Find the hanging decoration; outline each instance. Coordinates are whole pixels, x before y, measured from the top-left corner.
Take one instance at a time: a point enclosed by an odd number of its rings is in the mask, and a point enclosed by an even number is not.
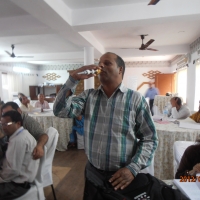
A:
[[[55,73],[48,73],[44,76],[41,76],[44,78],[48,80],[49,81],[53,80],[52,81],[58,80],[56,79],[62,77],[60,76]]]
[[[151,71],[146,72],[148,73],[143,73],[142,75],[150,79],[155,79],[155,75],[158,74],[162,73],[161,72],[157,70],[155,71],[151,70]]]

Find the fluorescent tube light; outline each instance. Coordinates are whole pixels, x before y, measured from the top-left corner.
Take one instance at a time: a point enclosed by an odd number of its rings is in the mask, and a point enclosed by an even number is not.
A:
[[[26,73],[30,73],[30,69],[21,67],[13,67],[13,71],[15,72]]]

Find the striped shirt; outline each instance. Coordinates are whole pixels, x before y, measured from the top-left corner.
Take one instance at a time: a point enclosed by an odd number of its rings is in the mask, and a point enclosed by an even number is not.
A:
[[[78,81],[75,81],[71,76],[69,78],[58,93],[54,106],[54,114],[59,117],[66,117],[73,118],[82,114],[85,117],[84,126],[85,151],[87,155],[89,162],[98,169],[110,171],[115,171],[123,167],[127,167],[136,176],[140,170],[150,165],[152,159],[155,151],[158,144],[158,140],[154,124],[151,117],[150,111],[145,99],[139,93],[127,88],[121,84],[117,90],[108,99],[101,86],[97,89],[92,89],[86,90],[76,97],[71,96],[66,98],[66,92],[74,89],[77,85]]]

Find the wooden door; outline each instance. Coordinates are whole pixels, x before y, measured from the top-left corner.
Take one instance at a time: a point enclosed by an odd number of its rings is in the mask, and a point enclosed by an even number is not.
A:
[[[37,100],[38,99],[37,96],[39,94],[40,90],[41,89],[37,86],[29,86],[29,93],[31,100]]]
[[[62,86],[62,84],[60,85],[56,85],[56,95],[57,95]]]
[[[176,92],[176,74],[174,73],[172,74],[156,74],[155,77],[155,87],[159,89],[160,95],[166,95],[167,92],[174,93]]]

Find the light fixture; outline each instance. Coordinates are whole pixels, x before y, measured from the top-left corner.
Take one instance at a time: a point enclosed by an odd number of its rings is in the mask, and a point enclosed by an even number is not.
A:
[[[30,69],[21,67],[13,67],[13,71],[15,72],[26,73],[30,73]]]

